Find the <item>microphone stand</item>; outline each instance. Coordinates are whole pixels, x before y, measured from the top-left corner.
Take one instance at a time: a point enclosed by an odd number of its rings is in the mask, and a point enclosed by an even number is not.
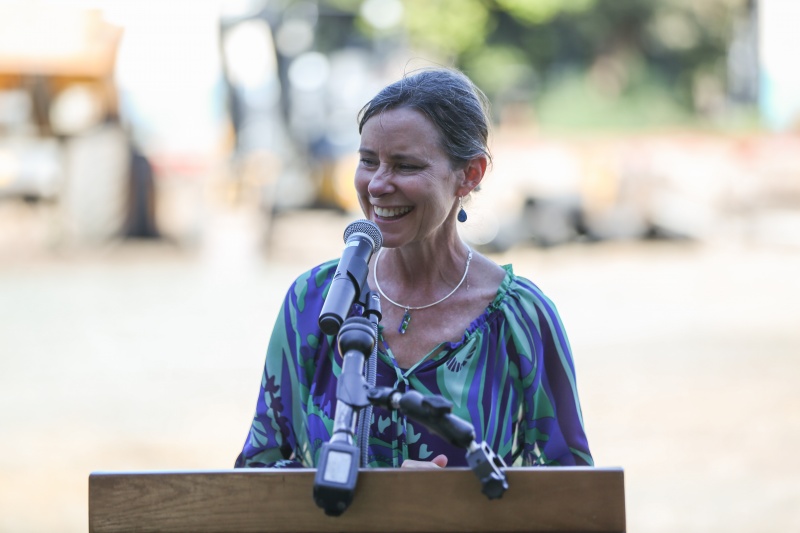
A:
[[[360,411],[371,405],[367,395],[368,385],[364,375],[365,360],[369,358],[377,341],[377,325],[381,319],[380,300],[377,294],[367,289],[364,302],[359,302],[365,307],[364,316],[346,318],[338,333],[338,346],[343,358],[342,370],[338,380],[336,394],[337,400],[332,437],[322,446],[313,489],[313,497],[316,504],[324,510],[326,515],[339,516],[346,510],[352,501],[355,490],[359,465],[359,448],[354,442]]]
[[[365,361],[372,355],[377,341],[377,326],[381,319],[380,299],[377,293],[367,290],[363,301],[358,301],[364,308],[363,316],[345,318],[337,336],[339,351],[343,358],[342,370],[338,380],[336,393],[337,401],[332,436],[321,448],[313,489],[314,502],[329,516],[339,516],[349,507],[354,497],[359,465],[359,446],[354,443],[361,410],[374,405],[400,412],[421,423],[452,444],[467,450],[467,462],[482,484],[482,492],[490,499],[500,498],[509,487],[504,471],[506,466],[503,460],[493,452],[485,442],[476,443],[474,428],[464,420],[452,414],[452,403],[439,396],[426,397],[416,391],[399,392],[391,388],[370,386],[364,376]]]
[[[501,457],[497,456],[485,442],[476,443],[474,428],[464,420],[452,414],[452,403],[440,396],[424,396],[418,392],[412,390],[402,393],[387,387],[377,387],[369,390],[367,397],[372,404],[393,410],[397,410],[411,418],[420,422],[453,445],[467,449],[467,462],[482,484],[482,493],[490,499],[501,498],[508,486],[504,470],[506,466]]]

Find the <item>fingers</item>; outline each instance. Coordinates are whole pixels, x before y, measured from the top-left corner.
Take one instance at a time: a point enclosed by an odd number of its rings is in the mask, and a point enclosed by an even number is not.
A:
[[[406,460],[402,463],[401,468],[418,469],[429,469],[444,468],[448,462],[448,458],[444,454],[440,454],[430,461],[421,461],[409,459]]]
[[[441,455],[436,456],[431,462],[442,468],[446,467],[448,460],[447,456],[443,454],[439,454]]]
[[[438,466],[430,462],[407,459],[402,463],[401,468],[410,469],[421,469],[438,468]]]

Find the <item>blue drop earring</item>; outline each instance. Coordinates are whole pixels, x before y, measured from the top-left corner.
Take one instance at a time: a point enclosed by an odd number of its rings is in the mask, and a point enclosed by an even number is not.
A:
[[[459,197],[459,205],[460,209],[457,216],[457,220],[462,223],[466,221],[467,219],[467,214],[463,207],[463,202],[462,198],[464,197]]]

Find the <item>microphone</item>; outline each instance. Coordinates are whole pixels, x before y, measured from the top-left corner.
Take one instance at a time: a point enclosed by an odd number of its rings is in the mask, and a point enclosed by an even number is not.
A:
[[[329,289],[319,317],[319,325],[323,332],[329,335],[336,335],[349,312],[354,302],[360,302],[362,294],[365,288],[369,270],[368,264],[373,253],[380,249],[382,245],[382,235],[378,227],[369,220],[363,219],[351,223],[345,230],[344,235],[345,248],[343,252]]]

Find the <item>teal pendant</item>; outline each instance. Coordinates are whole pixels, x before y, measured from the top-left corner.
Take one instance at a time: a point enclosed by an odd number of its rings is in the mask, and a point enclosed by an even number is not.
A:
[[[401,334],[405,334],[411,320],[410,310],[406,309],[400,325],[397,331]]]

